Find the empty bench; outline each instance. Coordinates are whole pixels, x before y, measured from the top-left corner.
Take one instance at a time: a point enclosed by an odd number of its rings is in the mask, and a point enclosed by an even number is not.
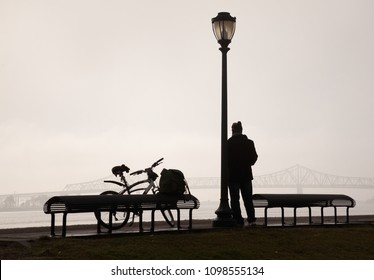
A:
[[[189,211],[189,224],[188,228],[192,229],[192,211],[199,208],[200,204],[199,200],[195,196],[188,194],[174,196],[176,195],[154,194],[156,195],[88,195],[66,196],[55,196],[49,199],[44,205],[44,213],[51,215],[51,236],[55,236],[55,214],[62,214],[62,236],[66,236],[67,219],[67,215],[72,213],[107,212],[111,214],[121,210],[123,212],[128,211],[139,215],[139,231],[143,232],[143,211],[151,211],[151,231],[154,231],[155,223],[155,210],[176,210],[177,214],[177,226],[179,231],[181,228],[181,219],[180,210],[184,209]],[[101,233],[101,226],[99,222],[97,224],[97,232]],[[110,218],[110,223],[113,221]]]
[[[254,194],[253,197],[254,208],[264,208],[265,227],[267,225],[268,211],[269,208],[280,208],[282,217],[282,225],[285,225],[284,216],[284,208],[294,208],[294,226],[297,222],[297,208],[308,208],[309,212],[309,224],[312,224],[312,207],[319,207],[321,212],[321,224],[324,224],[324,209],[328,207],[334,207],[334,221],[336,225],[338,223],[337,216],[337,208],[342,207],[346,208],[346,223],[349,223],[349,209],[355,206],[355,200],[346,195],[336,194]]]

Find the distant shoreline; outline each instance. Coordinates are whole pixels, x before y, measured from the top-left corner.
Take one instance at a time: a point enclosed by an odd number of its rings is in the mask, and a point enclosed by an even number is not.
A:
[[[28,207],[26,208],[2,208],[1,207],[0,212],[12,212],[29,211],[42,211],[43,213],[43,207]]]

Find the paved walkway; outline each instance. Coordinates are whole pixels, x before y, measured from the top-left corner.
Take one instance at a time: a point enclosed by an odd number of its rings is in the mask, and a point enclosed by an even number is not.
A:
[[[33,228],[0,229],[0,242],[18,242],[28,247],[28,241],[50,236],[50,227],[36,227]],[[67,226],[67,237],[80,237],[97,236],[96,225],[74,225],[70,226]],[[350,225],[365,224],[369,224],[374,225],[374,215],[365,215],[363,216],[350,216]],[[197,231],[214,229],[212,225],[212,220],[193,220],[193,230]],[[131,228],[127,226],[116,231],[113,231],[112,235],[125,234],[139,234],[138,229],[138,225],[134,224]],[[177,229],[169,227],[165,222],[156,222],[155,229],[156,232],[168,232],[177,231]],[[268,218],[268,227],[282,227],[280,218]],[[297,222],[299,227],[308,225],[308,217],[298,217]],[[334,226],[334,217],[325,217],[325,226]],[[285,220],[286,226],[293,226],[293,217],[286,217]],[[321,226],[319,217],[313,217],[313,224],[310,226]],[[144,221],[144,232],[145,234],[149,233],[150,224]],[[258,218],[256,227],[263,227],[264,222],[262,218]],[[187,230],[187,222],[182,223],[182,230]],[[345,222],[345,217],[338,217],[339,222]],[[60,227],[56,227],[56,235],[61,233]],[[102,235],[108,236],[108,233],[102,233]],[[337,225],[345,225],[340,223]]]

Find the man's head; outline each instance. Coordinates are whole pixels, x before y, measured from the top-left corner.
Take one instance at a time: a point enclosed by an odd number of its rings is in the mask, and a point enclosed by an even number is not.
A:
[[[232,124],[232,134],[241,134],[243,129],[242,126],[241,122],[239,121],[237,122]]]

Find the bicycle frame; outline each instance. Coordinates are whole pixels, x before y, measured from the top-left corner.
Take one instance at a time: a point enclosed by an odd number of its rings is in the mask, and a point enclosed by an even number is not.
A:
[[[146,194],[152,189],[157,188],[154,181],[149,179],[145,179],[134,183],[131,185],[127,185],[117,181],[113,181],[109,180],[103,182],[108,183],[114,183],[124,188],[122,190],[117,193],[120,195],[126,194],[125,193],[126,191],[130,194],[134,192],[144,190],[143,194],[145,195]],[[148,187],[145,188],[145,187],[133,189],[138,185],[143,184],[145,183],[149,183]]]
[[[131,193],[143,190],[143,194],[145,195],[152,189],[154,194],[157,187],[155,181],[148,177],[149,178],[134,183],[130,185],[127,182],[127,181],[123,175],[121,177],[121,182],[109,180],[103,181],[106,183],[114,183],[124,188],[117,194],[121,195],[125,194],[125,192]],[[150,184],[146,187],[138,188],[134,188],[137,186],[145,183],[149,183]]]

